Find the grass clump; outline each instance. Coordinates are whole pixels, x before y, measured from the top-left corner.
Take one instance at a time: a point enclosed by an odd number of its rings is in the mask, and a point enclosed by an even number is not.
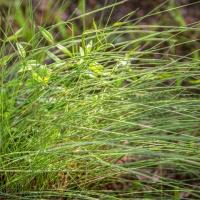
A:
[[[186,198],[198,199],[200,194],[197,188],[199,181],[199,113],[199,48],[193,49],[187,53],[175,54],[180,49],[193,45],[198,41],[187,38],[192,32],[199,33],[199,24],[193,24],[189,26],[156,26],[137,25],[129,21],[125,21],[99,29],[94,21],[92,29],[84,31],[81,35],[73,35],[65,40],[59,41],[53,36],[58,24],[46,29],[42,27],[33,29],[34,37],[27,43],[21,38],[6,37],[2,40],[1,55],[1,96],[0,181],[0,197],[11,199],[56,199],[60,198],[73,199],[178,199]]]

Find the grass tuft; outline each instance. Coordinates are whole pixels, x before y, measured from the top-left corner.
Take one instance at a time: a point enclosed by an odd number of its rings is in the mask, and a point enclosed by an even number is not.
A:
[[[121,21],[103,27],[97,26],[97,22],[93,21],[93,27],[86,30],[86,16],[105,9],[111,5],[89,13],[85,13],[85,1],[81,1],[82,5],[82,12],[80,17],[75,17],[64,24],[71,28],[72,35],[65,39],[60,40],[56,36],[57,27],[64,23],[59,22],[49,28],[32,26],[31,34],[35,33],[27,43],[27,36],[20,35],[21,30],[8,35],[4,33],[5,38],[1,39],[0,80],[1,89],[0,108],[1,112],[0,159],[0,197],[10,199],[56,199],[60,198],[75,199],[176,199],[200,199],[198,185],[200,180],[199,135],[199,79],[199,68],[200,64],[199,53],[199,40],[189,36],[200,34],[199,23],[185,25],[180,17],[178,26],[133,24],[131,20]],[[73,28],[76,19],[83,19],[85,32],[75,35]],[[176,8],[170,8],[164,12],[170,12]]]

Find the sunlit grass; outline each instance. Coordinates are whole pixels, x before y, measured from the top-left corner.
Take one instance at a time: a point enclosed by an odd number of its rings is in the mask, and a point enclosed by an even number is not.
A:
[[[1,68],[1,101],[0,180],[0,196],[12,199],[48,199],[52,198],[83,199],[181,199],[183,195],[188,195],[190,199],[199,199],[199,192],[197,186],[199,179],[199,79],[199,57],[198,40],[189,37],[192,33],[199,34],[199,23],[188,26],[140,25],[134,24],[131,20],[100,27],[94,21],[92,27],[79,35],[74,34],[72,23],[76,20],[91,14],[86,13],[72,19],[65,23],[72,31],[72,35],[65,39],[59,41],[54,35],[60,22],[48,29],[32,26],[33,38],[28,42],[23,42],[28,38],[19,32],[9,35],[2,39],[1,56],[0,62]],[[178,54],[178,50],[188,47],[187,51]]]

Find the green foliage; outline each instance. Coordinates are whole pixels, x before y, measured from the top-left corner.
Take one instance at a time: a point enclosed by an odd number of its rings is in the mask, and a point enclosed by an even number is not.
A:
[[[6,38],[1,48],[0,71],[0,88],[1,92],[0,101],[1,130],[0,141],[0,197],[11,199],[48,199],[52,198],[85,199],[181,199],[183,195],[188,194],[190,199],[199,199],[200,195],[195,185],[200,180],[199,147],[199,75],[200,61],[198,55],[194,54],[199,49],[195,49],[188,54],[178,55],[171,53],[178,48],[184,48],[186,44],[195,45],[196,41],[184,37],[193,32],[199,35],[199,29],[194,26],[150,26],[135,25],[130,22],[117,22],[113,25],[102,28],[98,28],[97,22],[93,21],[93,28],[85,31],[79,35],[73,34],[65,40],[58,41],[55,35],[57,24],[50,28],[38,27],[39,34],[35,33],[31,41],[31,45],[25,45],[26,37],[18,37],[20,33],[14,33],[10,39]],[[72,27],[73,21],[65,22]]]

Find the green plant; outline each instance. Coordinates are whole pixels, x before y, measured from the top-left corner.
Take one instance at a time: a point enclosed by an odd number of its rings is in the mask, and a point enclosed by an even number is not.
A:
[[[27,44],[25,36],[18,37],[20,31],[2,40],[0,65],[1,75],[1,101],[0,175],[0,197],[14,199],[49,199],[53,198],[82,199],[182,199],[183,195],[188,195],[190,199],[198,199],[200,195],[196,185],[199,181],[199,96],[198,92],[199,80],[199,67],[200,61],[198,56],[199,48],[186,54],[180,55],[173,54],[174,50],[183,48],[187,45],[194,45],[198,40],[189,40],[186,36],[192,32],[199,33],[199,28],[196,24],[192,26],[175,26],[135,25],[129,20],[98,28],[94,20],[92,29],[86,30],[80,35],[74,35],[59,42],[54,36],[57,27],[65,22],[61,22],[48,28],[32,26],[33,37]],[[73,33],[72,23],[76,18],[64,24],[71,27]],[[78,19],[90,15],[84,12]]]

